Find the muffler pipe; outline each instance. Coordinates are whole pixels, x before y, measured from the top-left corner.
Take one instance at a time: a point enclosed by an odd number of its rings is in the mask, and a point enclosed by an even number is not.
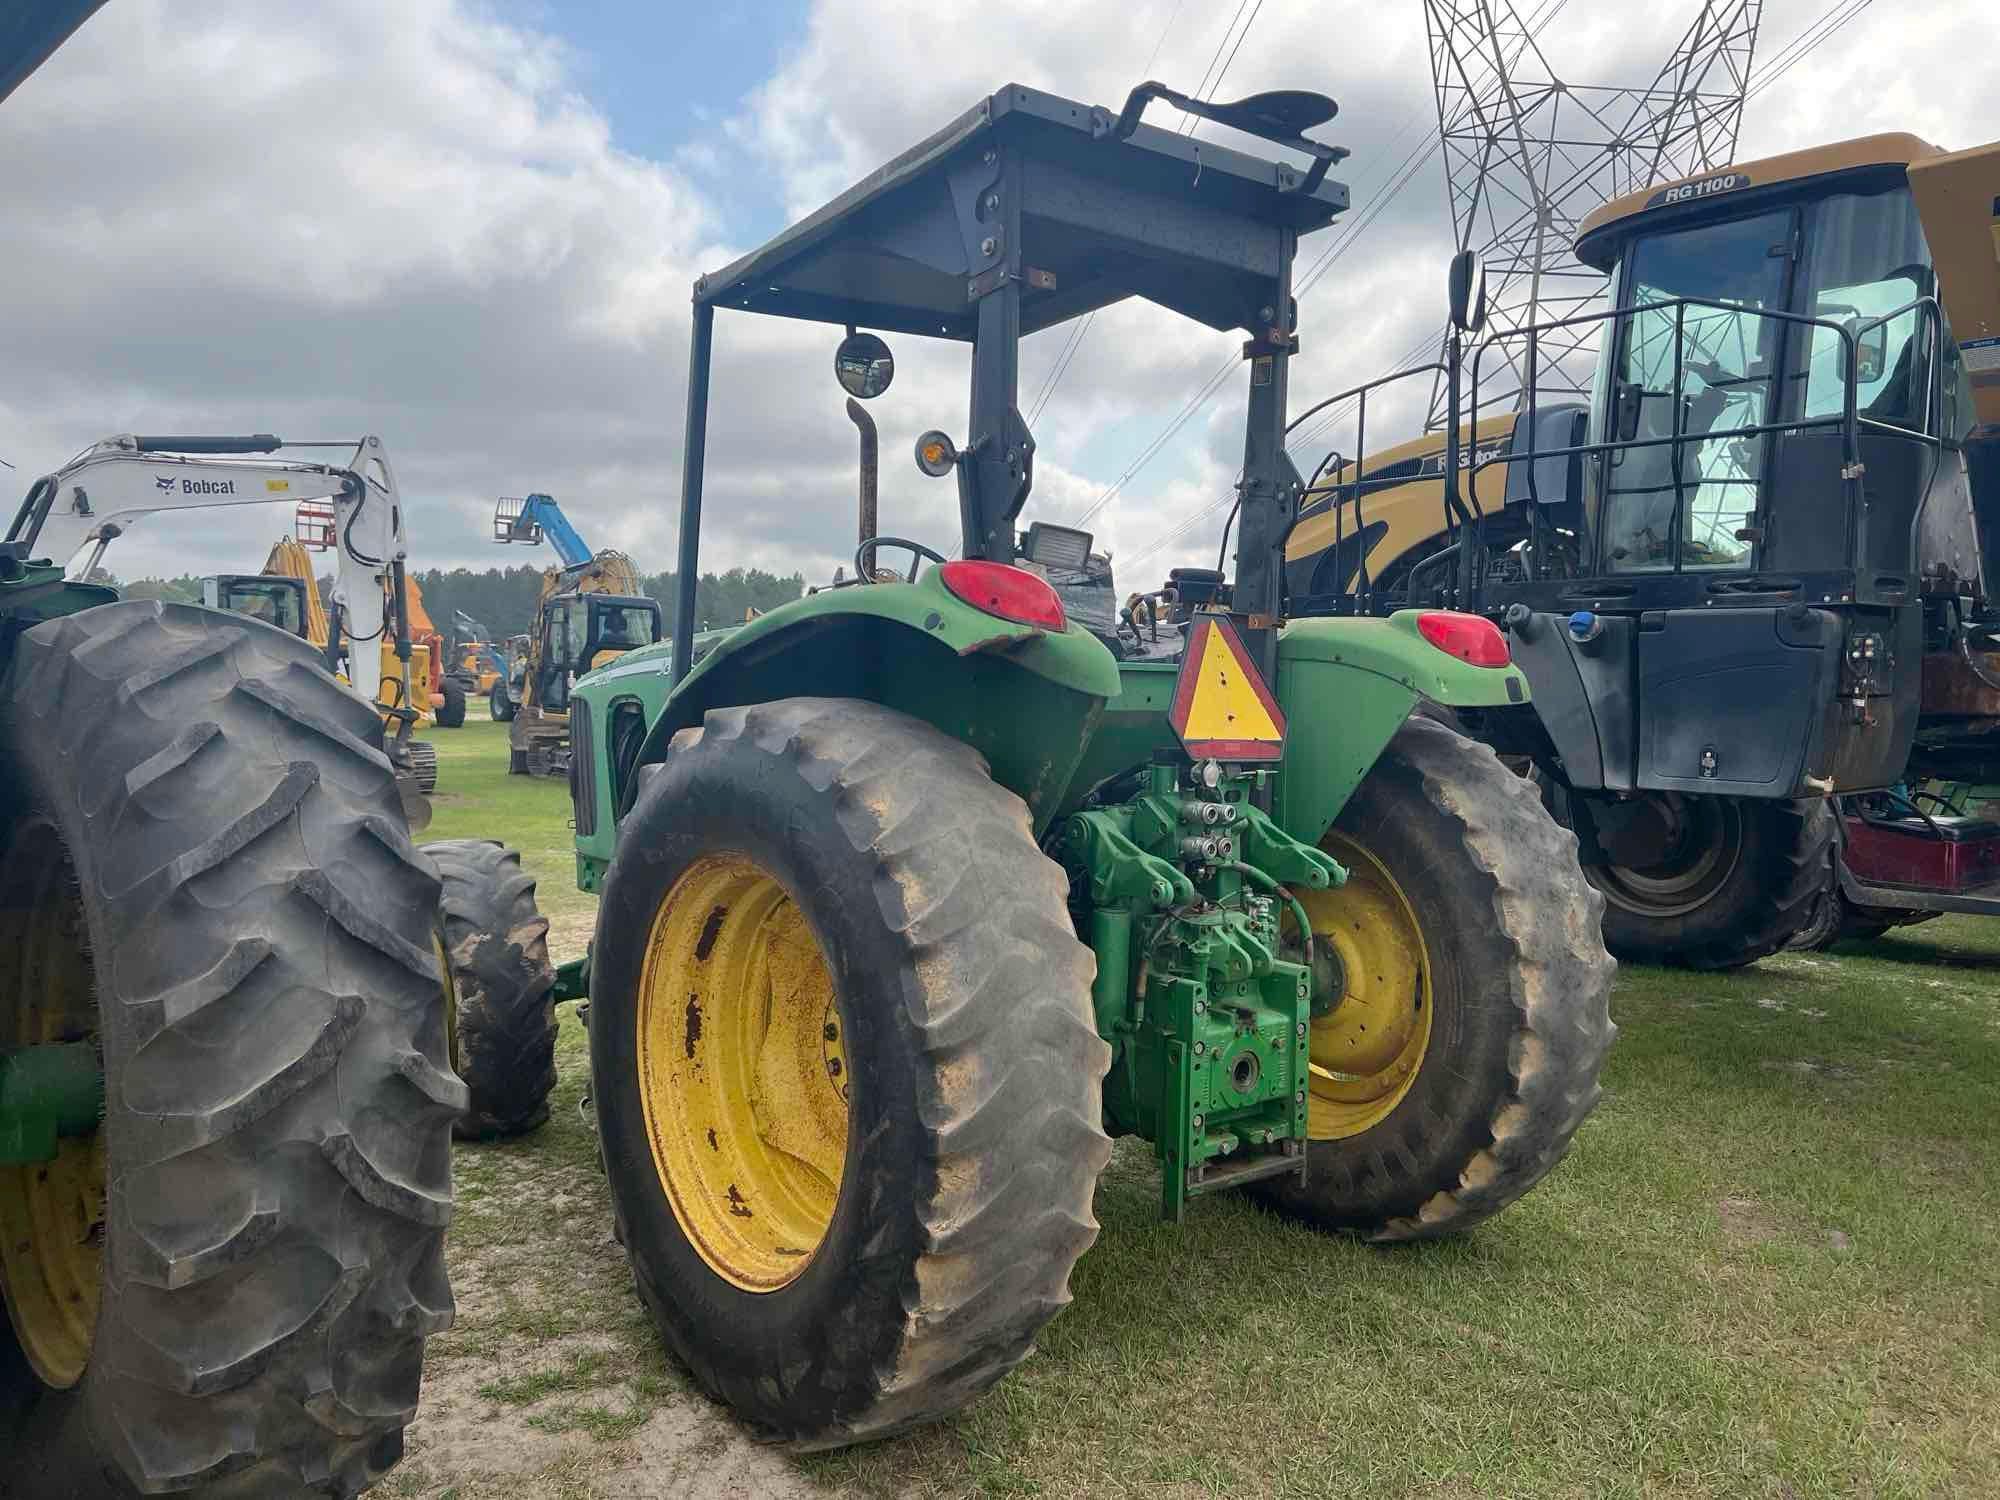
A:
[[[878,496],[879,450],[877,427],[871,415],[858,401],[850,397],[846,403],[847,415],[857,428],[859,435],[859,468],[858,543],[866,543],[878,534]]]

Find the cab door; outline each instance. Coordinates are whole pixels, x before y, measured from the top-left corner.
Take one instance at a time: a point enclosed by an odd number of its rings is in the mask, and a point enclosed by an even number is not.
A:
[[[546,711],[559,712],[566,711],[569,695],[569,685],[574,665],[570,648],[573,607],[573,601],[559,601],[549,607],[544,616],[540,655],[541,661],[536,689],[540,707]]]

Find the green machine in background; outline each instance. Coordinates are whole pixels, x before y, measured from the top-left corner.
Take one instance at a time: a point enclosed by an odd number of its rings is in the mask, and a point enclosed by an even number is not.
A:
[[[934,430],[917,441],[917,467],[957,484],[957,553],[864,531],[852,575],[735,629],[695,635],[693,593],[683,593],[672,639],[580,679],[571,700],[578,881],[602,899],[593,951],[564,978],[591,1001],[592,1092],[621,1238],[662,1337],[707,1388],[769,1434],[812,1447],[876,1438],[949,1413],[1006,1373],[1068,1297],[1069,1269],[1096,1236],[1092,1194],[1115,1134],[1151,1141],[1171,1218],[1200,1194],[1242,1186],[1308,1223],[1393,1240],[1450,1234],[1501,1210],[1555,1165],[1597,1097],[1612,969],[1573,846],[1528,785],[1419,706],[1520,710],[1528,690],[1490,623],[1440,610],[1375,619],[1284,619],[1281,555],[1304,489],[1283,449],[1295,247],[1348,204],[1326,169],[1344,153],[1306,137],[1336,113],[1323,95],[1282,92],[1217,106],[1146,83],[1116,112],[1009,85],[695,291],[678,573],[698,577],[712,337],[719,308],[841,326],[835,374],[851,398],[879,398],[894,379],[886,332],[968,343],[972,394],[964,442]],[[1097,565],[1085,533],[1022,518],[1037,448],[1016,404],[1020,338],[1133,295],[1245,340],[1247,412],[1235,575],[1183,571],[1160,603],[1168,628],[1094,633],[1070,619],[1056,585]],[[1297,167],[1142,124],[1154,98],[1305,156]]]

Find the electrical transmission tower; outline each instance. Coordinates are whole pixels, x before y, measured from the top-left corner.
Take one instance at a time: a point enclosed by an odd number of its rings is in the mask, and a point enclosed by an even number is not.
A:
[[[1572,247],[1579,222],[1594,206],[1653,182],[1692,174],[1726,163],[1734,156],[1763,0],[1703,0],[1698,14],[1651,83],[1641,87],[1567,84],[1554,73],[1535,38],[1566,0],[1542,0],[1524,21],[1510,0],[1424,0],[1437,110],[1457,244],[1479,251],[1489,279],[1488,334],[1590,312],[1603,292],[1604,277],[1573,259]],[[1534,384],[1549,394],[1586,391],[1595,359],[1599,324],[1585,324],[1572,331],[1553,331],[1539,339]],[[1481,363],[1482,405],[1525,384],[1526,340],[1505,340]],[[1442,381],[1433,391],[1429,427],[1444,425]]]

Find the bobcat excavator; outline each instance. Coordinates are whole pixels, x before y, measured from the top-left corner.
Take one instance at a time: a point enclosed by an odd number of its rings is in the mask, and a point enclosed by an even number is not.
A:
[[[1896,133],[1795,152],[1648,188],[1600,207],[1582,223],[1576,255],[1611,277],[1611,311],[1476,338],[1464,278],[1455,291],[1448,430],[1380,455],[1333,455],[1287,550],[1292,596],[1325,612],[1379,612],[1430,600],[1482,611],[1504,627],[1532,690],[1533,710],[1476,715],[1467,727],[1532,765],[1552,805],[1578,834],[1588,876],[1606,896],[1606,941],[1622,957],[1722,968],[1755,960],[1799,933],[1871,932],[1943,911],[2000,913],[2000,822],[1926,798],[1926,785],[2000,782],[2000,143],[1954,152]],[[1502,416],[1479,386],[1507,362],[1533,370],[1540,344],[1598,338],[1602,361],[1588,402],[1501,385]]]
[[[66,565],[67,576],[86,579],[103,561],[112,544],[143,519],[165,512],[286,503],[325,503],[337,557],[331,624],[316,601],[298,603],[300,624],[307,624],[309,610],[320,613],[323,635],[339,646],[381,642],[383,651],[347,651],[349,683],[364,699],[381,700],[404,738],[420,716],[405,687],[412,655],[401,506],[388,457],[378,437],[361,438],[347,468],[266,456],[285,448],[348,446],[328,443],[288,444],[274,437],[116,436],[102,440],[33,485],[8,537]]]
[[[536,544],[547,539],[559,554],[560,566],[545,571],[536,609],[536,628],[509,679],[496,681],[489,697],[494,717],[510,723],[510,774],[568,775],[570,764],[569,690],[576,678],[662,636],[662,614],[658,603],[644,594],[636,566],[623,552],[590,550],[550,495],[532,494],[524,498],[502,497],[495,506],[494,535],[496,542]]]
[[[168,512],[291,503],[321,509],[338,556],[331,620],[320,606],[308,565],[288,576],[221,575],[204,581],[205,604],[259,617],[312,641],[330,665],[344,660],[349,683],[363,698],[379,702],[388,729],[387,746],[413,827],[426,826],[430,813],[420,794],[435,782],[435,751],[410,733],[427,716],[408,688],[422,676],[414,669],[401,506],[391,466],[379,437],[363,437],[348,468],[268,456],[288,447],[347,447],[345,443],[288,444],[271,434],[242,437],[124,435],[103,439],[33,486],[16,519],[13,531],[79,578],[89,578],[118,539],[148,517]]]

